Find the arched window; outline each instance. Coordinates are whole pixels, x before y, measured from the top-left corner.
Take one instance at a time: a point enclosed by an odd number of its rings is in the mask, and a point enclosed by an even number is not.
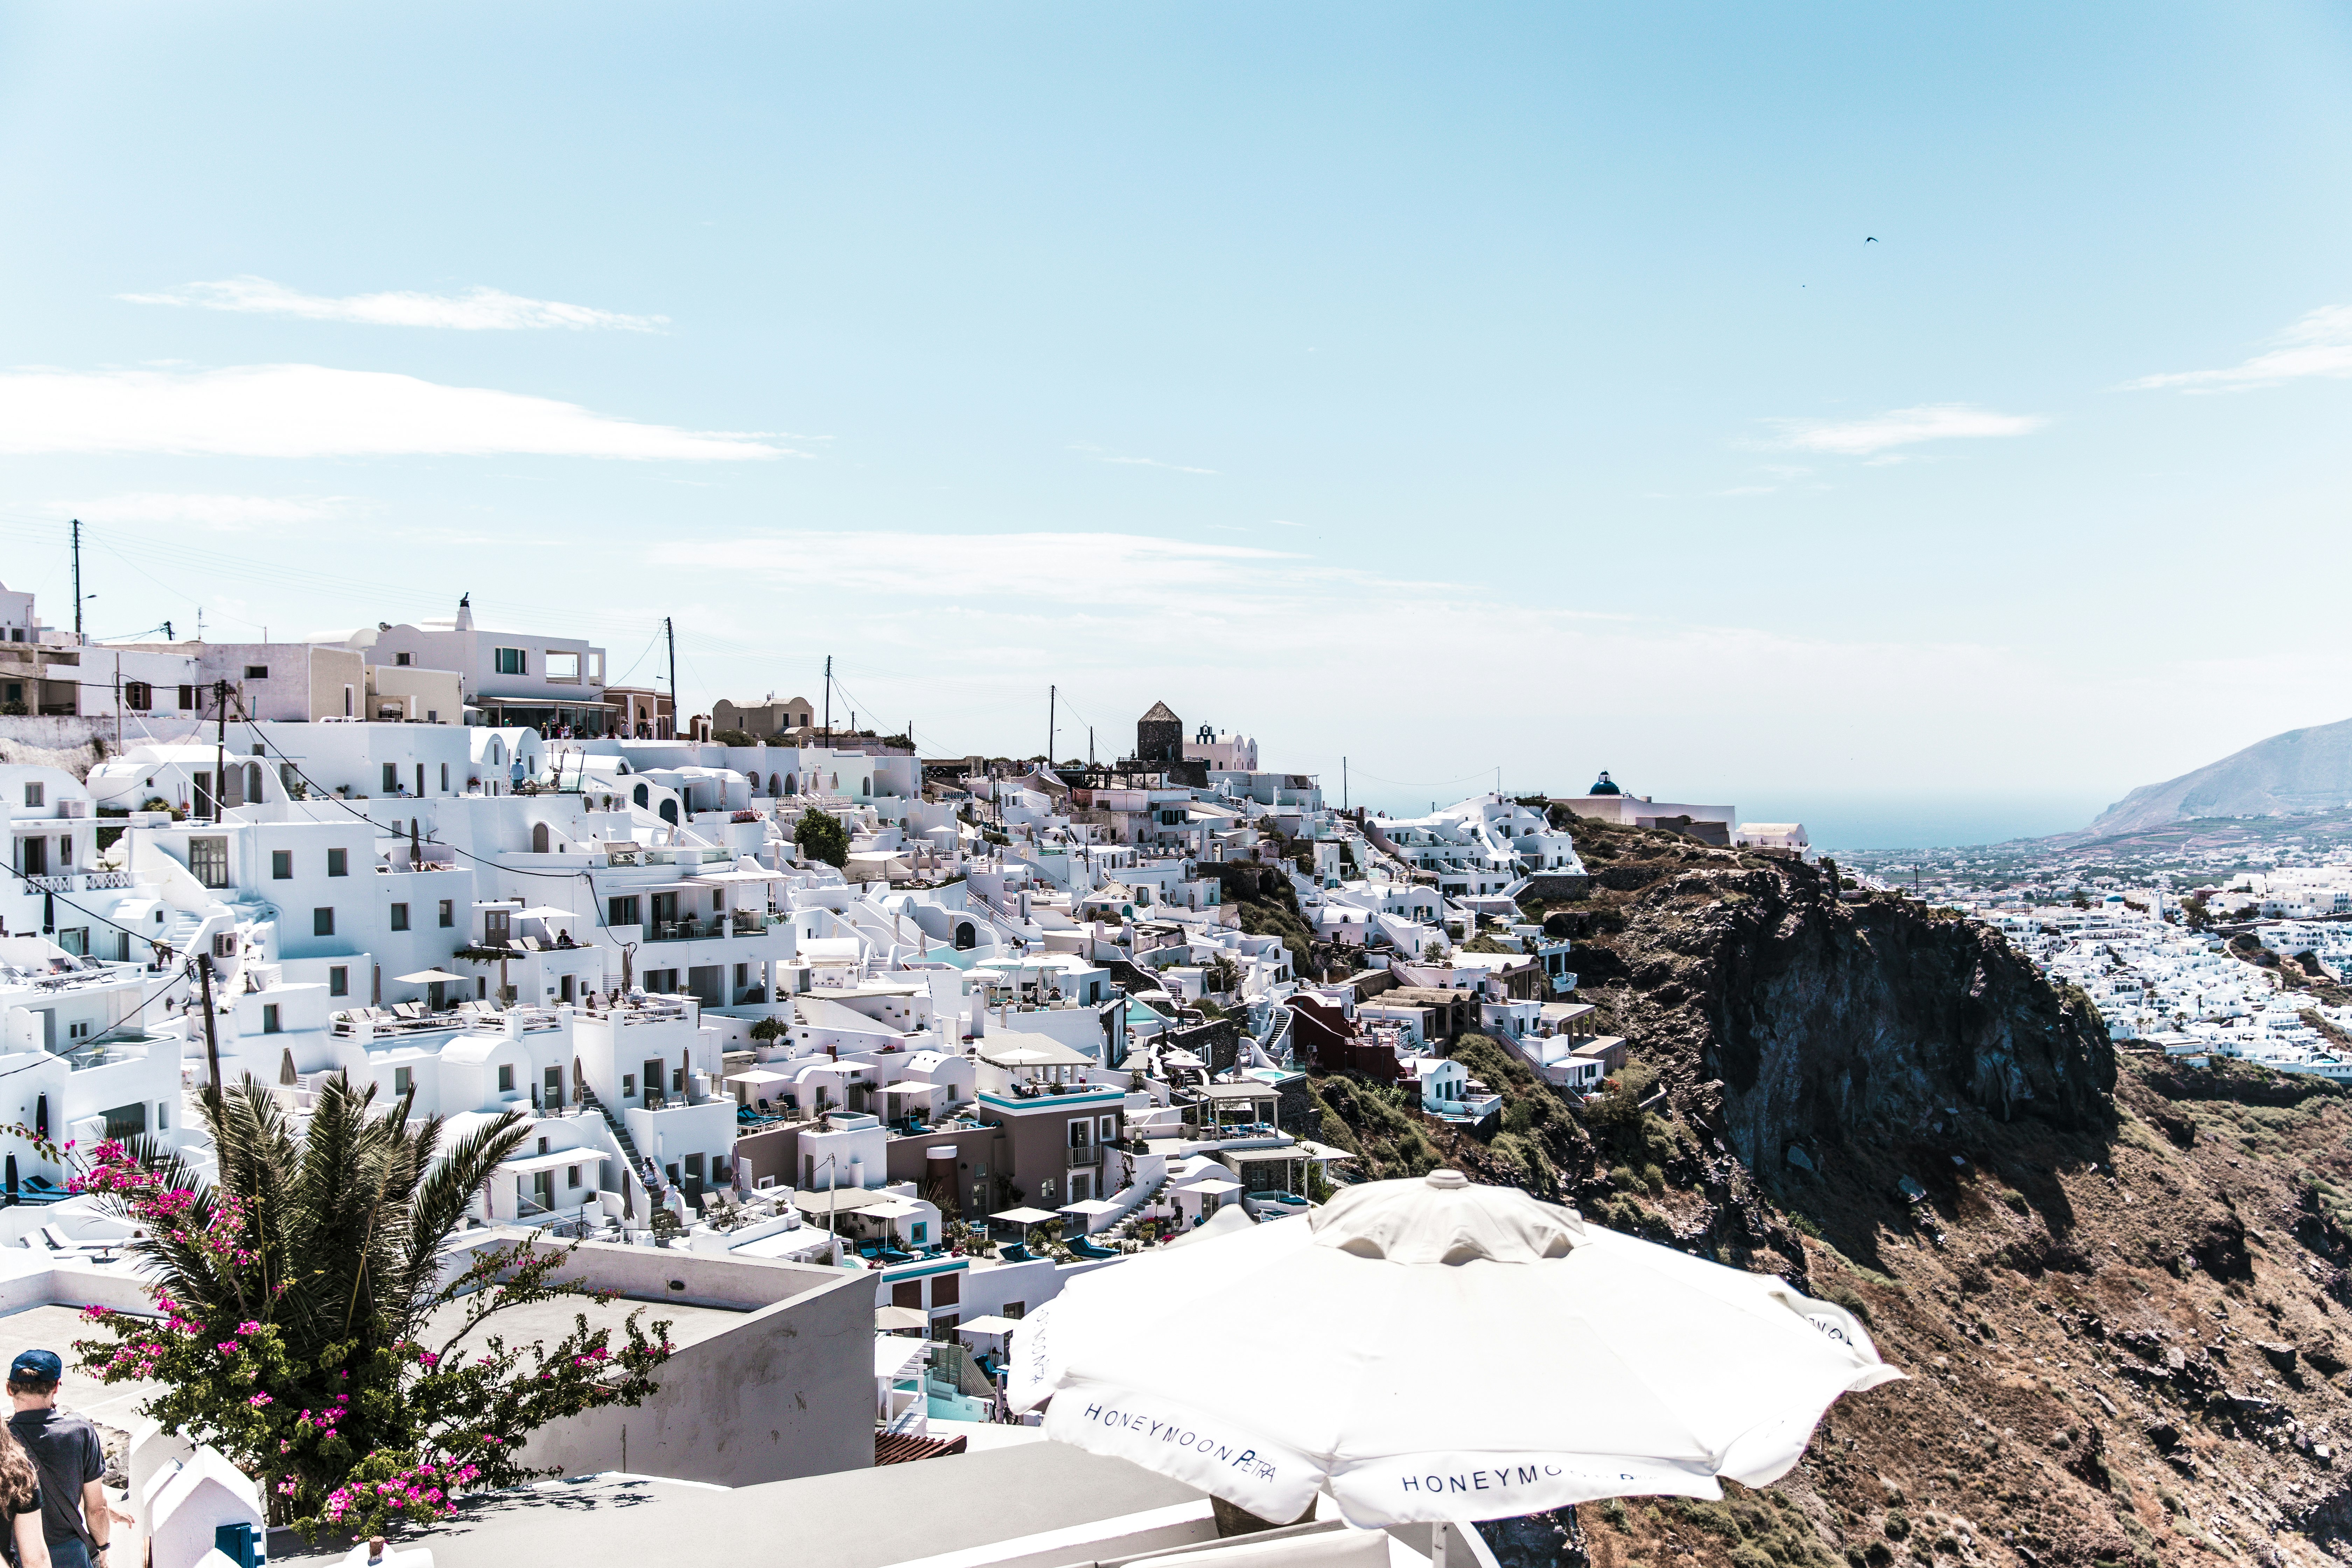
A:
[[[634,804],[641,807],[647,805],[650,798],[648,786],[641,782],[635,788],[633,795]]]
[[[955,931],[954,947],[960,951],[968,951],[976,947],[976,932],[972,922],[959,922]]]
[[[666,799],[659,805],[659,815],[664,821],[674,826],[678,822],[678,810],[676,801]]]
[[[531,836],[533,852],[544,854],[550,852],[551,841],[550,830],[547,824],[543,822],[533,824]]]
[[[768,783],[768,792],[771,796],[778,795],[782,793],[779,774],[770,773]]]
[[[262,770],[258,763],[247,763],[246,770],[247,779],[245,790],[246,799],[248,804],[259,803],[263,798]]]

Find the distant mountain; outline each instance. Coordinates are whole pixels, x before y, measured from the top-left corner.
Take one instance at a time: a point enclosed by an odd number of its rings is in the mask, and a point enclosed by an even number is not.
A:
[[[2188,819],[2242,816],[2280,816],[2334,811],[2352,805],[2352,720],[2280,733],[2178,778],[2136,789],[2096,818],[2086,831],[2094,837],[2135,832]]]

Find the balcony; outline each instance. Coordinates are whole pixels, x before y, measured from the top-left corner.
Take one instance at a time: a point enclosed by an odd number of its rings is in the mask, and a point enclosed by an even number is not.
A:
[[[1101,1151],[1098,1145],[1090,1144],[1084,1147],[1071,1147],[1066,1152],[1066,1169],[1093,1168],[1100,1163]]]
[[[691,920],[649,922],[645,929],[646,942],[667,942],[722,939],[731,936],[759,936],[782,922],[782,918],[764,911],[738,911],[707,921]]]

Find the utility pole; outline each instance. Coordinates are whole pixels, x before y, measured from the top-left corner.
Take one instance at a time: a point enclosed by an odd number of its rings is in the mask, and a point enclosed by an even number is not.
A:
[[[197,962],[204,1014],[205,1041],[210,1092],[213,1103],[217,1107],[222,1096],[221,1072],[217,1050],[212,987],[213,964],[209,952],[197,954]]]
[[[1053,752],[1055,745],[1057,686],[1049,684],[1049,721],[1048,742],[1046,749],[1046,764],[1049,771],[1054,763]]]
[[[1349,808],[1348,759],[1343,753],[1343,813]]]
[[[1096,764],[1096,752],[1095,731],[1094,726],[1088,724],[1088,763],[1089,770],[1093,769]]]
[[[666,616],[664,622],[665,637],[667,646],[669,678],[673,705],[672,738],[676,738],[680,712],[676,666],[674,625],[671,617]]]
[[[118,736],[117,755],[121,755],[123,750],[123,688],[120,651],[114,658],[115,670],[114,690]]]
[[[824,676],[824,731],[828,746],[831,741],[830,700],[833,682],[833,656],[826,656]]]
[[[80,523],[77,518],[71,521],[71,552],[73,585],[75,606],[75,630],[77,647],[81,643],[83,633],[82,596],[80,572]]]
[[[225,736],[228,686],[225,679],[215,682],[215,692],[216,717],[216,757],[213,778],[213,796],[211,820],[217,824],[222,820],[226,796],[225,757]]]

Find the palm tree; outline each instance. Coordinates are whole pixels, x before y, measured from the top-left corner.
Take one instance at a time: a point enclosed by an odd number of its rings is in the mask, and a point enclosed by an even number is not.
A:
[[[307,1360],[331,1343],[413,1340],[437,1300],[441,1259],[471,1200],[529,1134],[525,1118],[506,1110],[443,1152],[444,1121],[436,1115],[410,1126],[410,1096],[383,1114],[370,1114],[376,1089],[359,1089],[340,1073],[323,1080],[307,1129],[299,1129],[271,1090],[251,1078],[220,1096],[206,1095],[203,1110],[220,1163],[215,1182],[201,1187],[177,1154],[140,1151],[166,1187],[192,1189],[191,1225],[151,1232],[131,1248],[151,1263],[166,1291],[184,1305],[277,1324],[298,1358]],[[204,1240],[233,1207],[246,1218],[246,1247],[227,1254]]]

